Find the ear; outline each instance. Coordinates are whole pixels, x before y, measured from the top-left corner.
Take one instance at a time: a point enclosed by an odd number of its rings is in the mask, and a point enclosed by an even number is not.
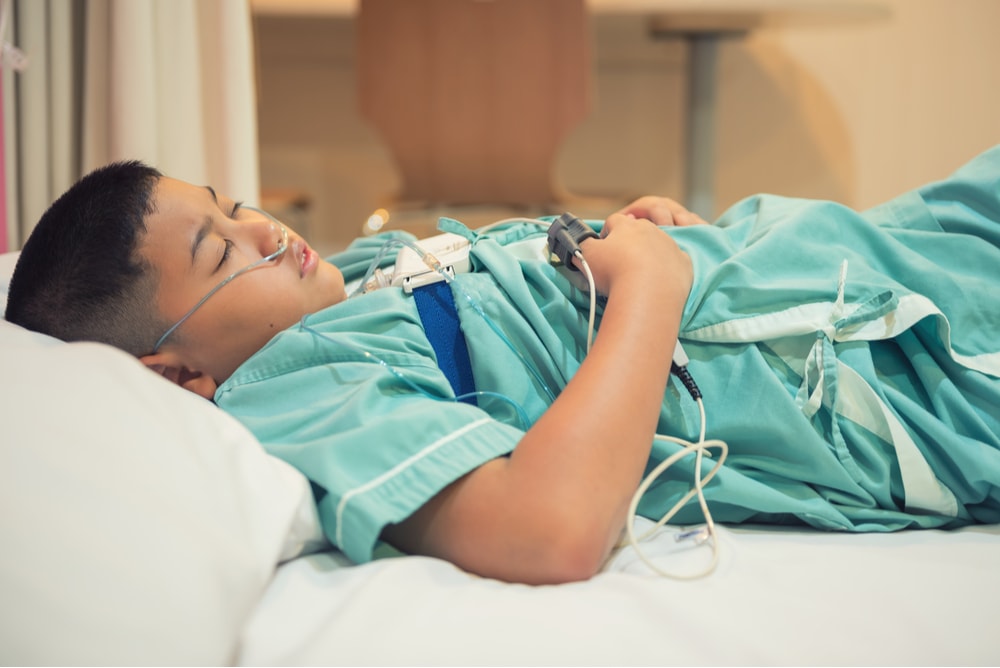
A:
[[[211,376],[199,370],[189,368],[170,352],[161,352],[140,357],[139,360],[148,368],[176,384],[208,400],[212,400],[218,385]]]

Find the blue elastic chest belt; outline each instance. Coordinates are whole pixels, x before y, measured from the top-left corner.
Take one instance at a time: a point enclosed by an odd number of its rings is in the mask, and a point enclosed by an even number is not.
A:
[[[467,343],[461,328],[451,288],[445,280],[415,288],[412,293],[427,337],[436,354],[438,365],[451,385],[456,397],[463,397],[462,401],[476,405],[475,386]]]

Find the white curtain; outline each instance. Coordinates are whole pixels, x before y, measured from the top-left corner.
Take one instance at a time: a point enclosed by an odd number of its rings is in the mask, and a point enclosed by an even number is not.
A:
[[[115,160],[141,159],[178,178],[197,184],[207,184],[240,200],[259,201],[259,177],[255,77],[251,18],[248,0],[17,0],[15,4],[15,42],[30,58],[28,69],[17,74],[16,96],[15,163],[8,162],[8,174],[17,169],[7,193],[17,195],[18,205],[7,221],[13,249],[19,246],[46,207],[78,177],[96,167]]]
[[[79,172],[78,143],[74,137],[79,108],[79,77],[73,72],[76,68],[75,47],[80,41],[74,33],[74,14],[79,16],[82,5],[66,0],[4,1],[7,18],[7,38],[14,44],[20,46],[26,57],[26,67],[17,71],[8,58],[4,58],[4,95],[5,157],[7,216],[7,249],[18,249],[33,224],[54,196],[70,185]]]

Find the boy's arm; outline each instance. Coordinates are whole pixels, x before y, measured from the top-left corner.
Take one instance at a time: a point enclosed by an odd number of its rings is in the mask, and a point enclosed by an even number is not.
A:
[[[531,583],[547,583],[585,579],[596,573],[622,532],[630,499],[641,479],[656,428],[684,303],[691,287],[691,261],[668,236],[647,221],[616,213],[607,220],[602,238],[585,241],[582,247],[600,291],[608,297],[599,334],[580,369],[545,414],[528,430],[509,458],[494,459],[450,485],[404,522],[385,528],[384,538],[407,552],[442,557],[469,571],[488,577]]]

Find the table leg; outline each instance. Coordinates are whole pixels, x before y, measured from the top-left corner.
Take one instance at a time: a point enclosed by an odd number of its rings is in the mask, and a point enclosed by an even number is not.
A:
[[[714,216],[714,182],[716,139],[717,56],[720,36],[712,33],[692,33],[685,36],[688,47],[688,85],[685,169],[685,207],[710,221]]]

